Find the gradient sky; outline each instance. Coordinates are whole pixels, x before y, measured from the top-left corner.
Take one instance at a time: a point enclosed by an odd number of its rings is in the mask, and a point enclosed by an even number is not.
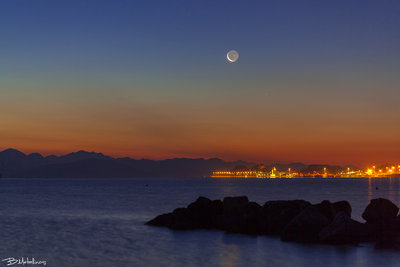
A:
[[[241,159],[262,162],[293,162],[343,164],[375,164],[400,161],[400,2],[392,0],[360,1],[285,1],[145,1],[99,0],[87,1],[1,0],[0,5],[0,149],[12,147],[23,151],[60,154],[81,149],[113,155],[156,159],[176,157],[218,157],[229,160]],[[229,64],[224,56],[231,48],[241,53],[238,62]]]

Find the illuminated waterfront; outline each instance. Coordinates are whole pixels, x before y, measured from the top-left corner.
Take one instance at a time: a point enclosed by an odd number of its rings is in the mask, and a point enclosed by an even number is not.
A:
[[[243,170],[232,170],[214,171],[211,176],[213,178],[347,178],[368,177],[372,178],[387,177],[400,177],[400,164],[395,165],[383,166],[378,167],[374,166],[363,169],[342,168],[339,170],[333,171],[328,167],[319,166],[316,170],[310,170],[308,169],[299,171],[295,171],[290,168],[283,171],[279,170],[275,167],[269,170],[264,167],[263,166],[251,169]]]

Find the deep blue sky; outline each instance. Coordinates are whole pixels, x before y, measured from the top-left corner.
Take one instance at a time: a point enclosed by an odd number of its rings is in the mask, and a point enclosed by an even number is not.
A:
[[[324,157],[333,162],[354,160],[361,153],[388,153],[390,159],[398,156],[400,127],[393,123],[400,111],[397,103],[400,96],[400,1],[154,1],[84,1],[2,0],[0,4],[0,114],[4,128],[0,136],[6,142],[0,146],[17,146],[21,149],[59,152],[80,148],[134,156],[158,157],[183,156],[215,156],[256,160],[312,160]],[[225,53],[234,48],[240,53],[239,61],[234,64],[226,63]],[[251,131],[228,128],[237,124]],[[321,147],[335,150],[328,156]],[[25,128],[29,129],[30,135],[20,133]],[[372,149],[359,152],[361,147]],[[35,119],[39,120],[38,124],[30,124]],[[287,133],[301,132],[295,136]]]
[[[0,3],[1,40],[3,64],[27,71],[34,69],[69,71],[128,71],[140,68],[144,73],[153,72],[178,72],[207,71],[212,74],[218,67],[219,60],[229,48],[236,48],[241,54],[241,61],[249,75],[257,75],[267,70],[286,71],[304,69],[323,68],[329,71],[342,73],[348,69],[359,72],[378,69],[381,73],[398,68],[400,35],[400,3],[395,1],[190,1],[67,1],[49,1],[37,0],[31,1],[7,0]]]

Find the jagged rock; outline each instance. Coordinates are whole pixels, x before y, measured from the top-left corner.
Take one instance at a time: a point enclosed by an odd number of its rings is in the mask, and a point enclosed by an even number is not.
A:
[[[336,214],[335,210],[331,202],[327,200],[324,200],[320,203],[315,205],[320,211],[322,213],[330,220],[333,220]]]
[[[210,205],[212,201],[209,199],[205,197],[199,196],[196,201],[188,205],[188,209],[196,210],[197,209],[201,210],[208,207],[208,205]]]
[[[208,199],[203,197],[199,197],[195,202],[190,204],[187,209],[189,213],[188,215],[198,228],[213,229],[217,228],[217,216],[222,213],[223,209],[222,201],[216,200],[212,201]]]
[[[151,220],[146,223],[147,225],[158,226],[164,226],[169,227],[172,225],[173,221],[173,217],[172,213],[167,213],[158,216]]]
[[[326,226],[331,223],[331,219],[327,216],[330,216],[329,205],[325,202],[319,204],[308,206],[289,222],[289,223],[284,229],[281,236],[281,241],[311,242],[319,241],[319,232]]]
[[[343,211],[350,217],[351,217],[352,210],[351,206],[348,201],[343,200],[343,201],[334,202],[332,205],[336,215],[338,213],[340,212]]]
[[[327,226],[320,231],[319,235],[320,241],[327,243],[334,244],[356,244],[360,242],[367,241],[370,239],[370,231],[367,226],[350,218],[347,212],[343,211],[339,211],[336,215],[332,223]]]
[[[400,234],[399,233],[392,235],[388,235],[383,238],[379,238],[376,243],[375,248],[380,249],[391,249],[400,250]]]
[[[244,232],[241,233],[248,233],[257,234],[259,231],[258,227],[258,223],[260,216],[261,207],[258,203],[254,202],[249,202],[246,206],[244,214],[245,216],[246,228]]]
[[[213,229],[217,228],[217,215],[222,213],[222,202],[218,200],[211,201],[210,199],[203,197],[199,197],[196,201],[192,203],[186,208],[177,208],[171,213],[161,215],[152,220],[146,223],[149,225],[164,226],[177,230],[204,229]]]
[[[399,210],[399,208],[389,200],[381,198],[377,198],[379,199],[372,199],[368,206],[366,208],[362,215],[363,218],[369,223],[373,224],[385,222],[395,219]]]
[[[399,216],[394,219],[390,220],[389,220],[379,223],[371,224],[373,223],[366,223],[369,225],[373,228],[375,232],[374,232],[376,239],[376,248],[388,248],[400,250],[400,218]]]
[[[240,196],[238,197],[225,197],[222,203],[222,214],[217,216],[217,228],[223,230],[234,232],[239,232],[246,219],[245,214],[246,208],[249,203],[247,196]]]
[[[231,221],[231,224],[228,224],[226,229],[225,229],[227,232],[247,234],[251,235],[255,235],[259,234],[258,221],[259,221],[261,206],[258,204],[254,202],[249,202],[244,209],[244,212],[235,217],[235,219]]]
[[[223,200],[223,213],[226,214],[237,214],[242,213],[249,202],[247,196],[239,196],[237,197],[225,197]]]
[[[192,218],[188,209],[184,208],[178,208],[173,211],[172,216],[173,214],[173,223],[169,226],[171,229],[180,230],[189,230],[198,228],[199,226],[196,221],[192,220]]]
[[[274,235],[280,235],[287,224],[305,208],[312,204],[308,202],[303,200],[290,200],[286,201],[269,201],[265,203],[261,209],[260,216],[259,226],[261,234]]]
[[[230,232],[254,235],[264,234],[273,235],[280,235],[282,241],[313,242],[321,242],[333,244],[350,244],[368,241],[375,241],[377,248],[383,248],[400,249],[400,216],[396,217],[399,208],[390,201],[385,199],[373,199],[362,215],[367,222],[363,224],[351,219],[351,206],[346,200],[333,203],[325,200],[318,204],[311,205],[308,201],[301,200],[279,201],[268,201],[262,207],[254,202],[249,202],[246,196],[239,197],[227,197],[222,201],[200,197],[185,208],[177,208],[173,212],[160,215],[146,223],[147,225],[164,226],[174,229],[184,230],[195,229],[218,229]]]

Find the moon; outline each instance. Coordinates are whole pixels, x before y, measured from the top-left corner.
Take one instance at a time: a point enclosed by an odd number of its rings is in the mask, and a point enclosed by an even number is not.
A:
[[[236,62],[237,61],[239,57],[239,53],[235,50],[230,50],[227,54],[226,56],[228,61],[232,63]]]

